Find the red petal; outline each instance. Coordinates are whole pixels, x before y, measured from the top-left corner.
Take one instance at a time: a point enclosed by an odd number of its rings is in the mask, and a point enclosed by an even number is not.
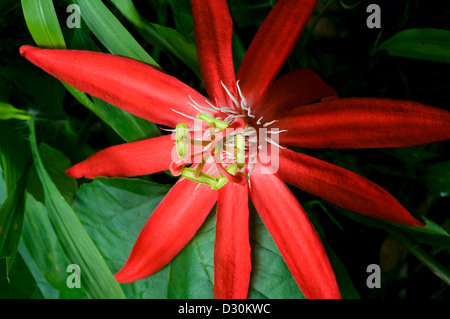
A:
[[[270,119],[277,118],[281,115],[292,110],[295,107],[305,105],[327,97],[338,96],[337,92],[323,81],[313,70],[306,68],[302,68],[288,73],[270,85],[261,103],[256,105],[254,111],[258,116],[262,116],[266,119]]]
[[[382,219],[411,226],[424,225],[412,217],[405,208],[398,203],[396,199],[385,190],[376,184],[357,174],[342,168],[309,156],[291,151],[292,150],[280,150],[280,165],[277,175],[286,182],[338,206],[366,216]]]
[[[168,169],[172,159],[171,153],[174,148],[174,142],[169,134],[159,137],[113,146],[100,151],[84,161],[77,164],[65,172],[70,176],[76,178],[93,178],[98,176],[115,177],[126,177],[144,175],[156,173]]]
[[[195,42],[202,75],[209,97],[215,101],[217,107],[233,106],[230,99],[221,84],[222,81],[234,96],[236,96],[236,83],[232,55],[232,48],[231,44],[233,31],[233,25],[226,0],[191,0],[194,23],[194,30]]]
[[[402,100],[367,98],[348,98],[298,107],[277,122],[278,127],[289,131],[280,134],[280,143],[285,146],[295,146],[315,148],[366,148],[411,146],[444,140],[450,138],[450,113],[441,109],[409,101]]]
[[[186,103],[190,101],[189,96],[201,103],[205,98],[193,89],[179,81],[175,78],[165,74],[144,63],[131,59],[104,53],[73,50],[55,50],[41,49],[30,46],[22,46],[20,52],[25,58],[60,80],[82,91],[102,99],[126,111],[153,122],[174,127],[180,122],[189,123],[188,126],[192,126],[191,120],[171,110],[174,109],[190,116],[195,116],[200,113]]]
[[[250,105],[255,105],[258,100],[258,97],[262,96],[269,85],[275,78],[295,46],[308,21],[316,3],[316,0],[278,0],[273,9],[259,29],[248,50],[241,64],[237,77],[240,81],[241,88]]]
[[[254,205],[272,236],[294,278],[306,298],[340,298],[340,294],[333,271],[323,246],[313,226],[309,220],[305,212],[296,199],[284,183],[264,166],[257,164],[251,176],[250,196]]]
[[[219,299],[243,299],[247,298],[248,288],[250,279],[251,265],[250,254],[249,231],[248,190],[248,185],[240,186],[234,183],[229,182],[223,187],[219,191],[217,210],[216,231],[214,257],[214,297]]]
[[[147,277],[159,270],[172,260],[188,243],[203,223],[212,208],[217,200],[217,191],[213,190],[210,187],[185,179],[177,183],[169,192],[153,213],[139,235],[136,241],[129,257],[125,265],[115,276],[117,281],[128,283]]]

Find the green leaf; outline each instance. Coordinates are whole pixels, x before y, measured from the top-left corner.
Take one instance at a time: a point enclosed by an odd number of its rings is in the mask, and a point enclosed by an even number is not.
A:
[[[102,2],[101,0],[74,0],[74,2],[80,6],[82,18],[104,46],[113,54],[120,55],[135,59],[158,67],[158,64],[153,59],[139,44],[125,28],[120,22]]]
[[[168,0],[170,7],[171,7],[177,31],[186,37],[194,43],[193,28],[193,20],[191,12],[191,4],[189,0]]]
[[[143,61],[151,64],[153,60],[140,46],[124,28],[112,14],[101,2],[89,1],[85,3],[87,9],[82,13],[82,17],[93,23],[91,27],[97,28],[93,30],[99,38],[107,43],[107,48],[114,53]],[[109,125],[126,141],[133,141],[160,135],[160,132],[154,124],[121,110],[102,101],[98,103],[94,103],[88,98],[86,94],[64,83],[63,84],[66,88],[77,100]],[[25,0],[22,7],[28,26],[35,26],[28,29],[38,45],[42,47],[55,48],[66,48],[62,33],[55,12],[52,1],[33,1]],[[112,32],[118,32],[122,37],[116,37]],[[89,13],[89,10],[104,10],[102,11]],[[113,50],[116,45],[117,51]],[[103,31],[98,28],[105,28]],[[81,49],[90,49],[88,48],[78,48]],[[45,39],[42,34],[46,35]],[[52,41],[45,40],[48,38]],[[96,16],[97,12],[100,16]],[[105,16],[101,16],[104,12]],[[111,23],[111,27],[107,25]]]
[[[77,194],[73,207],[84,227],[104,257],[107,264],[114,273],[121,269],[125,263],[136,239],[143,226],[151,214],[170,188],[171,187],[134,179],[112,178],[111,179],[99,177],[89,184],[83,184]],[[168,269],[164,269],[147,279],[137,281],[131,284],[121,284],[128,298],[167,298],[167,287]]]
[[[4,203],[7,197],[6,186],[3,175],[3,172],[0,164],[0,206]]]
[[[27,176],[30,165],[29,160],[30,156],[27,144],[23,122],[18,120],[9,120],[5,121],[0,121],[0,162],[4,175],[5,186],[7,195],[6,200],[0,208],[0,257],[9,257],[9,261],[13,263],[16,254],[21,232],[23,220],[25,200],[25,189]]]
[[[177,31],[171,28],[153,23],[150,23],[142,18],[139,14],[132,1],[130,0],[111,0],[111,1],[127,19],[142,31],[144,37],[146,37],[150,42],[154,42],[162,46],[182,61],[195,72],[201,78],[195,45],[189,41]]]
[[[6,120],[14,118],[17,119],[22,120],[26,120],[30,118],[31,116],[29,113],[23,110],[17,109],[11,105],[3,102],[0,102],[0,120]]]
[[[297,285],[292,275],[286,265],[276,245],[261,219],[253,209],[250,215],[250,235],[252,250],[252,271],[248,297],[258,299],[262,298],[277,299],[303,299],[304,297]]]
[[[78,188],[76,180],[66,175],[64,171],[71,167],[70,161],[64,154],[48,145],[42,142],[39,148],[40,156],[45,168],[55,185],[57,185],[59,191],[66,201],[66,202],[71,203],[73,202],[73,198]],[[29,174],[27,189],[38,201],[43,202],[45,201],[44,191],[39,179],[36,171],[34,167]]]
[[[168,191],[170,187],[136,179],[110,178],[99,177],[89,184],[84,184],[78,192],[74,204],[74,208],[87,231],[101,252],[109,266],[114,272],[120,270],[126,261],[138,235],[153,211]],[[150,277],[128,284],[121,284],[128,298],[213,298],[213,266],[215,227],[215,214],[211,213],[196,235],[176,257],[165,267]],[[301,293],[271,237],[259,217],[253,215],[252,222],[253,269],[249,297],[254,298],[303,298]]]
[[[36,283],[36,284],[40,291],[44,299],[58,299],[59,295],[58,290],[54,289],[42,274],[40,270],[32,258],[25,245],[21,239],[19,245],[18,250],[24,262],[28,268]]]
[[[37,284],[23,259],[18,255],[13,264],[11,269],[7,269],[10,262],[0,257],[0,299],[42,299],[43,296]]]
[[[101,118],[105,120],[121,138],[128,142],[149,138],[162,135],[156,125],[146,120],[129,113],[118,108],[100,99],[94,97],[93,99],[95,103]]]
[[[66,272],[67,265],[69,264],[59,243],[55,233],[51,226],[50,222],[47,216],[48,212],[45,206],[41,203],[35,200],[32,195],[28,195],[27,200],[27,205],[23,228],[22,239],[26,250],[44,278],[55,290],[60,290],[62,286],[66,284],[67,273]]]
[[[64,39],[55,11],[52,0],[21,0],[24,15],[28,28],[35,42],[40,46],[50,48],[57,48],[62,49],[66,47]]]
[[[386,50],[390,55],[439,62],[450,63],[450,30],[432,29],[407,29],[397,33],[384,42],[379,45],[375,52]]]
[[[101,255],[70,206],[63,198],[45,169],[39,154],[36,139],[34,122],[31,118],[29,122],[30,126],[30,141],[31,149],[37,172],[44,188],[45,202],[50,222],[61,244],[69,262],[79,265],[81,272],[81,283],[88,295],[92,298],[125,298],[124,294]]]
[[[157,126],[156,125],[141,118],[124,111],[98,98],[93,97],[93,100],[89,99],[83,92],[73,92],[68,88],[76,99],[92,111],[101,119],[106,123],[123,139],[128,142],[134,141],[157,136],[161,134]],[[83,39],[83,41],[79,41],[79,49],[94,51],[98,51],[100,50],[95,44],[83,28],[79,28],[76,33],[78,38]]]

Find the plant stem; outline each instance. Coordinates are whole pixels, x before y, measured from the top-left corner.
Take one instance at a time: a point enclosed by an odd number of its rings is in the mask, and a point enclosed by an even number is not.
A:
[[[447,269],[424,250],[416,243],[413,241],[406,235],[400,231],[390,226],[385,228],[390,235],[394,238],[427,267],[437,276],[450,286],[450,271]]]

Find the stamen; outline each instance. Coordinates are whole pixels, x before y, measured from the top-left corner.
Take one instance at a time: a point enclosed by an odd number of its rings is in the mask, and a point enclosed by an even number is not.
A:
[[[277,122],[279,121],[275,120],[264,124],[263,127],[266,127],[276,122]]]
[[[287,132],[289,130],[285,130],[275,131],[272,130],[267,132],[269,134],[279,134],[283,132]]]
[[[222,85],[228,95],[233,102],[236,106],[237,107],[239,107],[239,104],[236,98],[231,93],[222,81],[221,83]]]
[[[234,111],[227,107],[219,108],[215,106],[210,102],[206,99],[205,98],[206,103],[210,105],[210,106],[216,110],[227,113],[231,113],[238,114],[238,112]]]
[[[239,85],[239,81],[241,80],[238,80],[236,84],[238,91],[239,94],[241,99],[241,106],[242,108],[246,108],[247,106],[247,101],[243,95]]]
[[[262,124],[261,123],[261,120],[264,118],[262,117],[258,119],[257,124],[258,125]]]
[[[247,101],[243,95],[239,85],[239,79],[236,84],[238,91],[239,94],[241,99],[241,108],[246,111],[247,111],[247,115],[252,118],[254,118],[256,117],[252,114],[251,113],[250,107],[247,107],[248,105]]]
[[[183,168],[180,174],[184,177],[188,179],[199,183],[208,185],[212,187],[216,186],[217,184],[217,180],[213,177],[204,173],[200,173],[199,176],[196,176],[196,170],[184,167]]]
[[[189,116],[181,112],[177,111],[173,109],[170,109],[173,111],[185,117],[193,120],[197,120],[197,118]]]
[[[267,137],[266,140],[267,142],[271,143],[271,144],[276,146],[282,149],[286,149],[286,148],[280,145],[275,142],[270,138]]]
[[[200,175],[204,166],[205,166],[206,163],[203,158],[202,161],[202,162],[198,164],[198,165],[195,170],[194,175],[194,176],[198,178]]]
[[[218,178],[216,186],[212,187],[214,189],[219,189],[223,187],[228,181],[228,179],[224,177],[219,177],[221,178]],[[234,175],[237,173],[238,168],[236,165],[232,164],[225,169],[229,174]]]

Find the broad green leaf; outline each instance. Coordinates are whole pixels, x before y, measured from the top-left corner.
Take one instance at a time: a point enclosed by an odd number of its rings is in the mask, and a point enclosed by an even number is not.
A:
[[[267,230],[264,224],[256,212],[252,211],[250,217],[250,235],[252,250],[252,271],[248,297],[258,299],[262,298],[277,299],[303,299],[304,297],[287,267],[277,247],[270,234]]]
[[[7,103],[1,102],[0,103],[0,120],[6,120],[14,118],[16,119],[23,120],[29,119],[31,116],[29,113],[23,110],[18,109]]]
[[[149,39],[149,42],[154,42],[162,46],[182,61],[196,73],[200,77],[200,71],[194,43],[189,42],[177,31],[171,28],[161,25],[153,23],[150,23],[142,18],[139,14],[132,1],[130,0],[111,0],[111,1],[127,19],[143,32],[143,36]]]
[[[5,121],[0,121],[0,163],[3,172],[7,197],[5,201],[0,208],[0,257],[9,257],[9,261],[12,263],[16,254],[21,232],[23,220],[25,200],[26,195],[25,190],[27,176],[30,165],[29,161],[30,155],[24,126],[22,121],[16,120],[9,120]]]
[[[78,188],[76,180],[66,175],[64,171],[71,167],[70,161],[64,154],[48,145],[42,142],[39,148],[40,156],[46,170],[61,194],[68,203],[72,203],[75,194]],[[34,168],[30,171],[27,189],[38,201],[43,202],[45,201],[44,191],[42,185],[39,180],[36,170]]]
[[[149,64],[158,67],[158,64],[153,59],[140,45],[102,2],[101,0],[74,0],[75,3],[80,6],[82,18],[104,46],[113,54],[120,55],[135,59]]]
[[[0,299],[42,299],[43,296],[37,284],[27,266],[19,254],[15,259],[11,269],[6,269],[9,263],[5,259],[0,257]],[[4,276],[8,273],[7,277]]]
[[[407,29],[397,33],[384,42],[379,45],[375,52],[386,50],[390,55],[439,62],[450,63],[450,30],[432,29]]]
[[[108,178],[95,178],[92,183],[83,185],[78,192],[74,205],[74,209],[93,240],[101,252],[111,269],[115,272],[121,269],[126,261],[138,235],[153,211],[169,189],[169,186],[161,185],[136,179]],[[213,298],[213,263],[215,228],[215,214],[211,213],[196,235],[180,253],[165,267],[150,277],[128,284],[122,284],[123,289],[129,298]],[[302,295],[284,262],[277,248],[261,220],[257,216],[252,216],[254,232],[252,232],[253,258],[253,271],[249,297],[254,298],[302,298]]]
[[[62,49],[66,47],[64,39],[55,11],[52,0],[21,0],[22,7],[27,25],[33,38],[38,45],[49,48],[57,48]]]
[[[124,294],[101,255],[70,206],[63,198],[45,169],[39,154],[36,139],[34,122],[31,118],[29,122],[30,126],[30,145],[37,172],[44,188],[45,202],[50,222],[70,263],[79,265],[81,272],[81,279],[82,285],[88,295],[92,298],[125,298]]]
[[[59,294],[58,290],[53,288],[42,274],[41,272],[30,255],[25,245],[21,239],[19,245],[18,250],[21,257],[28,268],[35,281],[37,286],[41,293],[44,299],[58,299]]]
[[[213,290],[214,270],[213,265],[215,230],[215,213],[210,215],[191,241],[171,262],[167,267],[169,272],[168,283],[168,298],[187,299],[209,299],[213,297]]]
[[[84,227],[100,251],[111,270],[115,273],[121,269],[125,263],[136,239],[143,226],[151,214],[170,188],[169,186],[161,185],[140,180],[117,178],[105,178],[99,177],[89,184],[83,184],[77,194],[73,207]],[[149,278],[137,281],[131,284],[121,284],[128,298],[167,298],[167,285],[168,269],[164,269]]]

